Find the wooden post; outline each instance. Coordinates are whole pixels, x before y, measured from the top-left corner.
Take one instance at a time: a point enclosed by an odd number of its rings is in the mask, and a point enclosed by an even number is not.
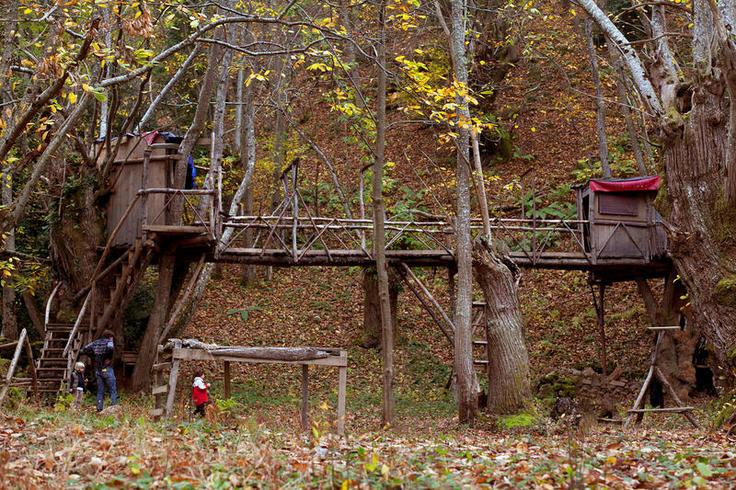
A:
[[[25,346],[26,354],[28,358],[28,365],[32,380],[32,387],[34,398],[37,400],[39,396],[38,378],[37,376],[36,367],[34,363],[32,348],[29,340],[27,336],[26,336],[24,344]]]
[[[301,424],[302,430],[307,431],[309,430],[308,407],[308,365],[302,363],[301,368]]]
[[[227,399],[231,398],[231,366],[230,361],[224,361],[224,397]]]
[[[292,174],[292,188],[291,190],[293,198],[292,203],[292,216],[293,220],[292,225],[292,253],[295,260],[298,258],[298,245],[297,240],[299,207],[298,198],[299,196],[297,187],[298,171],[298,159],[292,166],[291,172]]]
[[[143,191],[142,198],[142,208],[140,228],[142,232],[143,241],[145,241],[147,237],[147,232],[143,229],[148,223],[148,207],[147,205],[149,193],[147,192],[148,184],[148,179],[150,158],[152,149],[151,151],[150,146],[144,153],[141,182],[141,190]]]
[[[605,304],[604,302],[606,285],[603,283],[599,283],[599,291],[598,289],[599,298],[596,304],[597,320],[598,332],[600,348],[599,353],[602,373],[605,378],[608,374],[607,367],[607,352],[605,328]]]
[[[679,409],[685,409],[680,413],[692,424],[694,428],[699,428],[697,421],[689,411],[689,407],[686,407],[662,371],[656,366],[654,366],[654,370],[655,374],[665,387],[666,387],[676,404]]]
[[[177,357],[178,351],[181,347],[181,341],[176,339],[172,357],[172,365],[169,380],[169,388],[167,398],[165,415],[168,419],[173,411],[174,399],[175,401],[176,386],[178,379],[178,374],[180,361]]]
[[[338,368],[339,370],[338,397],[338,407],[337,430],[339,436],[344,436],[345,432],[346,401],[347,371],[347,365]],[[345,351],[341,351],[340,355],[343,360],[345,365],[347,362],[347,354]]]

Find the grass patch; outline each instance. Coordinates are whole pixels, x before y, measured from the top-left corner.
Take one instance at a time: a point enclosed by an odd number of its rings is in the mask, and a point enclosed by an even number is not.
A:
[[[536,415],[526,412],[521,412],[521,413],[499,417],[498,423],[501,428],[507,430],[521,428],[527,428],[533,426],[537,421]]]

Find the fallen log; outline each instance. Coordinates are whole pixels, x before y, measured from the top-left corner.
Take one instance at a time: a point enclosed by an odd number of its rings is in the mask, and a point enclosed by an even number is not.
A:
[[[205,351],[213,356],[234,357],[239,357],[253,359],[285,361],[302,361],[320,359],[326,358],[331,356],[330,352],[318,348],[308,347],[255,347],[233,346],[222,346],[215,344],[209,344],[193,339],[186,339],[181,341],[181,349],[197,349]],[[176,339],[171,339],[164,346],[163,350],[173,350]]]

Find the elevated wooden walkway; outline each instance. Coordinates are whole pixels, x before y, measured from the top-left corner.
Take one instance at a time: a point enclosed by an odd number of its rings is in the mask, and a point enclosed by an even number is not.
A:
[[[375,262],[370,241],[373,230],[371,220],[322,217],[269,216],[237,216],[224,218],[219,225],[197,224],[143,226],[152,243],[174,241],[183,260],[195,260],[203,254],[208,262],[249,264],[282,267],[307,266],[372,266]],[[492,220],[494,240],[504,242],[515,265],[524,268],[588,271],[605,277],[607,282],[612,282],[665,276],[671,268],[671,260],[666,256],[651,257],[644,250],[624,256],[609,252],[605,246],[595,252],[587,246],[583,230],[590,224],[584,220],[544,220],[500,218]],[[402,263],[416,267],[455,267],[456,261],[453,245],[454,229],[449,221],[390,221],[386,221],[386,258],[391,263]],[[471,228],[474,236],[481,232],[481,222],[474,221]],[[230,235],[227,247],[218,246],[224,232]],[[625,231],[628,225],[622,221],[619,226]]]

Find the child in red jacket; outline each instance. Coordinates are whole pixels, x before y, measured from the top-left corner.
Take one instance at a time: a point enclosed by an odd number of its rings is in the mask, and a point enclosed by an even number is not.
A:
[[[205,413],[205,406],[209,403],[208,390],[210,384],[204,382],[204,373],[202,369],[197,369],[195,372],[195,376],[192,387],[192,400],[195,407],[194,413],[204,418]]]

